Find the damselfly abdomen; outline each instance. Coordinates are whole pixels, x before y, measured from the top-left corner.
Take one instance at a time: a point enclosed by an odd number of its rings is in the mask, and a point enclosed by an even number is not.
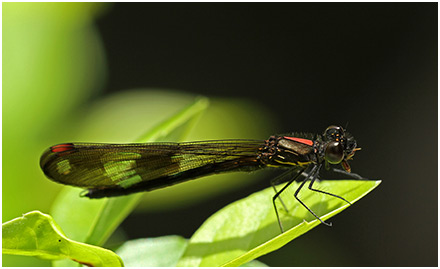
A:
[[[344,198],[324,191],[313,189],[313,185],[322,166],[341,164],[345,171],[350,172],[350,167],[347,161],[352,158],[357,149],[355,139],[340,126],[329,126],[322,135],[296,134],[287,136],[281,135],[275,135],[266,140],[227,140],[174,143],[114,144],[80,143],[65,143],[52,146],[41,156],[40,165],[47,177],[55,181],[63,184],[87,188],[88,192],[84,196],[91,198],[98,198],[125,195],[137,192],[155,190],[207,175],[231,171],[251,171],[268,167],[295,169],[295,175],[279,192],[275,188],[276,180],[271,183],[276,192],[273,202],[280,227],[283,231],[275,203],[280,194],[307,169],[308,173],[294,195],[297,200],[320,221],[325,224],[330,225],[323,221],[296,196],[306,182],[310,180],[309,189],[339,198],[347,202]]]

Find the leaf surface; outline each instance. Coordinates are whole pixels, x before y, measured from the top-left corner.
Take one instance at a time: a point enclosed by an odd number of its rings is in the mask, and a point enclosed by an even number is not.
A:
[[[74,241],[66,237],[60,228],[50,216],[37,211],[32,211],[20,217],[7,222],[2,225],[2,250],[3,254],[34,256],[45,259],[69,259],[88,266],[104,266],[108,267],[115,266],[123,266],[122,260],[112,251],[102,248]]]
[[[278,249],[321,223],[316,218],[295,200],[293,194],[300,184],[294,182],[281,196],[289,211],[287,213],[277,200],[277,206],[285,232],[281,234],[272,203],[274,191],[271,187],[229,205],[219,211],[209,218],[205,222],[192,237],[185,253],[177,266],[238,266]],[[314,188],[342,196],[353,204],[379,185],[381,181],[365,180],[333,180],[329,181],[315,182]],[[350,206],[340,199],[303,188],[299,194],[300,199],[319,216],[324,220],[328,219]]]

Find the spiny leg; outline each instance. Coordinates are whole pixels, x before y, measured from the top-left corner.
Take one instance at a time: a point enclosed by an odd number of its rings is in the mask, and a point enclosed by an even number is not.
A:
[[[327,223],[320,219],[310,208],[305,205],[305,203],[300,200],[297,196],[299,192],[304,185],[307,180],[311,177],[313,182],[315,180],[318,173],[322,165],[322,164],[318,165],[315,165],[313,168],[301,184],[295,192],[294,196],[310,213],[317,219],[322,223],[328,226],[332,226],[332,224],[331,223]]]
[[[302,170],[300,169],[289,169],[289,170],[283,173],[270,181],[270,183],[276,193],[278,193],[278,190],[276,189],[276,185],[280,184],[281,182],[288,181],[286,180],[283,181],[283,179],[287,178],[291,172],[294,179],[294,180],[303,172],[298,173],[299,170]],[[278,198],[286,211],[287,212],[289,212],[281,197],[279,196]],[[294,173],[297,173],[295,176]],[[289,181],[291,180],[290,178]]]
[[[273,204],[277,218],[281,232],[282,233],[284,233],[284,231],[279,215],[275,202],[276,200],[283,191],[288,187],[304,172],[305,168],[302,168],[295,177],[290,180],[282,189],[273,196]],[[276,192],[276,190],[274,186],[274,184],[273,186]],[[285,208],[284,202],[283,205]],[[284,172],[283,175],[285,174]],[[303,182],[302,185],[304,184]],[[289,170],[288,172],[290,172]]]
[[[352,205],[349,201],[342,197],[331,193],[316,189],[312,188],[313,184],[317,178],[317,176],[315,176],[310,182],[310,183],[308,187],[310,190],[321,193],[335,197],[340,199],[346,202],[351,205]]]

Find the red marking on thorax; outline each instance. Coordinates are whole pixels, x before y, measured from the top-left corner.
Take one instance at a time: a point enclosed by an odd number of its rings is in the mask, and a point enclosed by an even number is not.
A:
[[[52,147],[51,146],[51,151],[55,153],[63,152],[67,151],[72,150],[75,148],[73,144],[72,143],[68,143],[66,144],[62,144],[56,145]]]
[[[310,146],[314,146],[313,145],[314,142],[311,140],[302,138],[292,137],[286,137],[286,136],[283,138],[287,139],[300,143],[305,144]]]

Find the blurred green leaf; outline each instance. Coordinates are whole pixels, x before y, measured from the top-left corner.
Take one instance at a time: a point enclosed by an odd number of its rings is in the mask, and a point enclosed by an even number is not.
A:
[[[208,99],[203,97],[199,97],[195,102],[167,120],[156,126],[145,134],[138,138],[136,142],[149,142],[160,141],[163,139],[170,139],[172,140],[171,136],[173,135],[179,140],[187,136],[189,131],[191,130],[201,114],[203,112],[208,108],[209,104]],[[178,129],[181,133],[176,135]]]
[[[312,215],[293,198],[293,192],[299,187],[298,183],[293,183],[281,196],[289,211],[288,213],[278,206],[280,217],[284,227],[289,229],[281,235],[272,202],[274,191],[271,187],[259,192],[255,193],[246,198],[231,204],[216,213],[207,220],[192,237],[184,255],[177,266],[207,266],[238,266],[275,250],[320,224],[319,220],[315,219]],[[346,180],[329,181],[315,182],[314,187],[324,191],[340,195],[352,203],[360,199],[379,185],[381,181]],[[324,220],[330,218],[350,206],[337,198],[311,191],[304,187],[300,193],[300,199]]]
[[[25,134],[31,129],[35,132],[43,129],[54,120],[62,118],[71,109],[85,100],[100,88],[105,73],[103,48],[97,32],[92,23],[94,18],[108,4],[86,3],[3,3],[3,109],[10,112],[15,111],[5,118],[4,123],[11,124],[15,127],[7,133],[14,132],[18,135]]]
[[[66,237],[60,228],[50,216],[37,211],[33,211],[3,224],[2,227],[2,253],[16,255],[34,256],[45,259],[70,259],[79,263],[90,266],[123,266],[123,262],[116,254],[109,250],[94,246],[74,241]]]
[[[154,238],[131,240],[126,242],[115,252],[124,260],[125,266],[130,267],[174,267],[186,249],[188,239],[178,236],[172,235],[170,236],[166,236]]]
[[[116,252],[123,260],[126,267],[175,267],[183,254],[188,244],[188,240],[180,236],[170,235],[171,236],[166,236],[154,238],[141,239],[131,240],[124,243]],[[254,260],[242,265],[246,267],[262,267],[268,266],[263,263],[256,260]]]
[[[100,90],[105,75],[104,54],[99,34],[93,23],[96,17],[112,4],[104,3],[48,3],[11,2],[2,4],[2,107],[3,115],[2,120],[3,156],[8,156],[2,160],[2,217],[4,222],[27,212],[37,209],[48,211],[58,187],[45,179],[38,165],[38,157],[51,139],[62,136],[70,131],[67,116],[73,107],[84,104],[86,100]],[[2,261],[3,266],[48,266],[50,262],[29,257],[23,257],[6,255]]]
[[[52,213],[57,222],[63,227],[68,235],[77,240],[91,244],[102,245],[108,238],[111,234],[134,208],[142,195],[142,193],[119,197],[98,199],[94,200],[79,197],[79,189],[66,187],[54,203]],[[199,98],[196,102],[180,111],[172,117],[160,124],[160,128],[154,128],[141,137],[158,140],[168,137],[176,130],[180,128],[185,129],[191,127],[191,123],[202,112],[208,107],[208,101],[206,98]]]

